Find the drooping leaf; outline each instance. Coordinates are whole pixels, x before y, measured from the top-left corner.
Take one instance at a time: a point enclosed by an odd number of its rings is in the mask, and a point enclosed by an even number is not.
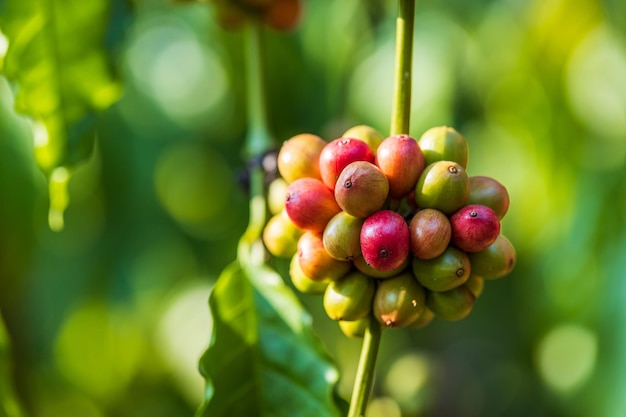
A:
[[[23,414],[14,392],[11,375],[11,354],[9,337],[4,325],[4,322],[0,314],[0,417],[22,417]]]
[[[207,382],[206,398],[196,417],[244,416],[249,417],[261,417],[336,416],[340,415],[333,398],[333,389],[339,375],[329,361],[320,344],[310,327],[311,317],[303,308],[290,288],[284,284],[280,276],[266,265],[244,266],[238,260],[224,270],[211,294],[210,303],[214,326],[211,344],[201,359],[200,369]]]
[[[40,168],[51,180],[51,205],[62,212],[67,204],[66,186],[73,167],[90,156],[95,138],[96,113],[108,107],[119,98],[121,90],[120,85],[114,74],[105,42],[112,37],[110,24],[113,7],[118,3],[105,0],[5,0],[0,5],[0,27],[10,44],[2,64],[2,71],[16,86],[15,106],[17,111],[34,119],[35,158]]]

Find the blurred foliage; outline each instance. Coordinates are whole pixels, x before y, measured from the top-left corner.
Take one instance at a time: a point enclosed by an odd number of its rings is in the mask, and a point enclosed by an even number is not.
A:
[[[12,380],[12,363],[10,342],[5,327],[4,322],[0,315],[0,416],[5,417],[22,417],[21,407],[18,402],[14,392]]]
[[[339,412],[334,403],[333,390],[338,378],[337,371],[330,363],[311,328],[311,317],[302,308],[295,295],[278,274],[266,266],[252,264],[240,259],[224,269],[211,294],[211,307],[214,331],[210,347],[203,356],[200,365],[201,372],[208,382],[206,399],[197,415],[202,416],[240,415],[245,416],[315,415],[320,416],[340,416]]]
[[[92,1],[87,4],[79,1],[50,1],[44,2],[7,0],[1,4],[0,23],[9,45],[2,60],[2,72],[16,84],[15,110],[32,117],[35,155],[38,165],[50,180],[50,226],[56,229],[63,228],[63,212],[67,205],[67,183],[74,167],[89,157],[95,138],[95,111],[106,109],[120,97],[120,84],[115,80],[103,40],[113,26],[109,19],[111,8],[106,0]]]
[[[497,177],[510,190],[511,206],[502,228],[518,249],[518,265],[511,276],[489,283],[471,315],[459,323],[436,321],[422,331],[385,330],[369,416],[582,416],[621,417],[626,413],[626,302],[626,162],[626,42],[624,2],[613,0],[485,0],[470,2],[424,0],[417,4],[411,134],[418,136],[432,125],[452,124],[470,140],[469,174]],[[14,386],[28,416],[191,416],[203,399],[203,384],[196,365],[209,340],[211,322],[205,300],[220,271],[234,259],[238,240],[247,222],[247,198],[238,181],[245,166],[241,153],[245,115],[241,33],[224,31],[215,26],[210,5],[173,5],[164,0],[136,0],[134,22],[117,36],[127,22],[108,21],[109,42],[121,41],[116,69],[125,81],[123,98],[95,120],[98,134],[95,152],[69,182],[71,198],[64,231],[53,234],[46,225],[48,198],[44,179],[34,163],[32,124],[14,111],[16,86],[0,80],[0,304],[12,342]],[[365,123],[387,132],[390,114],[395,1],[319,0],[307,2],[302,27],[287,35],[267,31],[271,127],[281,141],[299,132],[317,133],[330,141],[350,126]],[[313,325],[342,372],[338,394],[348,399],[358,357],[359,341],[345,338],[323,312],[319,297],[301,296],[313,316]],[[72,78],[71,88],[83,85],[93,75],[85,71]],[[5,13],[0,20],[0,30],[9,35]],[[277,269],[285,276],[288,265],[276,260]],[[7,48],[5,38],[0,37],[0,52]],[[75,10],[90,7],[82,1]]]

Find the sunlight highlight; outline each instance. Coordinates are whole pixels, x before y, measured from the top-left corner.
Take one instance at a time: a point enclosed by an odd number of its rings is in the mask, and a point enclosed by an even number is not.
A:
[[[539,343],[536,354],[537,365],[544,382],[553,390],[562,393],[569,393],[584,385],[591,375],[596,365],[598,346],[597,334],[578,324],[563,324],[552,329]]]
[[[210,291],[209,285],[202,283],[196,283],[191,286],[179,290],[171,298],[159,321],[156,337],[157,341],[156,345],[159,352],[182,394],[189,400],[190,404],[195,405],[199,404],[203,398],[204,386],[204,381],[198,370],[198,363],[203,352],[207,348],[213,325],[212,318],[209,313],[208,298]]]

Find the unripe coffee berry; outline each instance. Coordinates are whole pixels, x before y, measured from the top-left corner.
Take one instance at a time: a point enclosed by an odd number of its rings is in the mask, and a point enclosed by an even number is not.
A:
[[[466,204],[478,204],[488,206],[502,219],[507,212],[510,204],[509,195],[507,189],[500,183],[491,177],[481,176],[474,176],[469,178],[470,184],[470,193]]]
[[[486,279],[494,279],[502,277],[510,273],[514,268],[516,261],[516,253],[514,248],[510,241],[501,234],[497,238],[488,248],[482,251],[474,253],[469,253],[469,257],[472,267],[472,272]]]
[[[338,321],[339,326],[343,334],[349,337],[354,338],[362,338],[364,335],[366,329],[369,325],[371,319],[372,320],[370,315],[365,317],[357,320],[350,321],[342,320]]]
[[[334,320],[345,320],[350,321],[359,319],[368,316],[371,310],[375,288],[374,281],[360,272],[355,271],[338,280],[333,281],[329,284],[324,294],[323,305],[326,312],[329,317]]]
[[[475,297],[469,288],[465,284],[453,289],[442,292],[427,292],[426,303],[428,309],[432,310],[437,317],[445,320],[454,321],[460,320],[468,316],[474,306]]]
[[[468,165],[469,153],[469,147],[467,141],[464,136],[452,127],[444,126],[430,128],[420,137],[419,142],[420,147],[424,155],[426,165],[439,161],[454,161],[466,169]]]
[[[459,286],[466,282],[470,275],[471,267],[469,259],[467,254],[450,245],[441,255],[433,259],[425,260],[414,258],[412,263],[414,275],[423,286],[432,291],[446,291]]]
[[[280,258],[290,258],[296,253],[298,241],[303,232],[294,225],[284,212],[275,215],[269,220],[264,229],[262,238],[265,245],[269,252],[273,255]]]
[[[409,272],[405,272],[397,276],[381,282],[376,290],[373,308],[376,319],[382,324],[388,327],[405,327],[410,325],[415,322],[424,310],[426,293]]]
[[[369,162],[363,161],[356,161],[347,165],[343,170],[337,180],[334,191],[335,198],[339,206],[345,211],[353,216],[361,218],[365,218],[382,208],[387,198],[389,191],[389,183],[384,173],[375,165]]]
[[[408,256],[406,259],[400,266],[394,269],[387,271],[383,271],[376,269],[367,263],[362,255],[354,259],[353,263],[356,269],[371,277],[375,278],[382,279],[390,278],[399,274],[405,270],[409,265],[410,259]]]
[[[361,140],[367,144],[375,155],[376,155],[378,148],[385,138],[378,131],[372,127],[365,125],[357,125],[347,130],[341,137],[348,138],[353,138]]]
[[[409,225],[411,253],[416,257],[422,259],[432,259],[442,254],[448,246],[451,236],[451,226],[447,217],[439,211],[434,209],[424,209],[417,212],[413,217]]]
[[[361,255],[360,238],[361,229],[364,219],[355,217],[343,211],[341,211],[328,222],[323,234],[323,244],[330,256],[338,260],[349,261],[353,260]]]
[[[432,208],[440,211],[447,215],[452,214],[466,204],[470,192],[469,183],[469,179],[466,172],[462,166],[455,162],[451,161],[439,161],[427,166],[421,174],[415,189],[415,200],[419,208]]]
[[[319,168],[319,160],[322,150],[328,143],[318,136],[312,134],[304,133],[293,136],[283,143],[277,157],[277,164],[280,175],[289,183],[301,178],[310,178],[321,179]]]

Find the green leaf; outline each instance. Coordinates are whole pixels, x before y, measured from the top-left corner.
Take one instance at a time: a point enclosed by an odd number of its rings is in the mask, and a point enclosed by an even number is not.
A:
[[[11,375],[11,354],[9,337],[4,325],[4,322],[0,314],[0,417],[20,417],[24,415],[14,393]]]
[[[37,161],[45,173],[49,173],[56,167],[74,164],[84,159],[90,152],[93,140],[94,112],[108,107],[120,96],[120,87],[114,76],[108,57],[104,41],[109,21],[109,0],[6,0],[3,4],[0,25],[10,44],[3,64],[4,74],[17,84],[16,109],[42,123],[46,132],[40,132],[35,144]]]
[[[197,417],[244,416],[248,417],[313,416],[319,417],[340,415],[333,398],[333,391],[338,375],[311,329],[311,317],[303,308],[295,295],[278,274],[265,265],[245,267],[238,260],[226,268],[216,283],[209,301],[214,323],[211,345],[201,359],[200,368],[203,375],[207,380],[206,400],[197,413]]]
[[[10,43],[2,64],[2,71],[16,86],[15,106],[17,111],[33,118],[35,158],[40,168],[51,180],[50,192],[51,202],[50,224],[54,229],[63,227],[62,214],[68,202],[67,183],[75,166],[90,157],[95,139],[95,129],[96,113],[107,108],[119,98],[122,89],[113,72],[108,53],[106,41],[112,38],[110,20],[117,3],[106,0],[6,0],[0,4],[0,27]]]

